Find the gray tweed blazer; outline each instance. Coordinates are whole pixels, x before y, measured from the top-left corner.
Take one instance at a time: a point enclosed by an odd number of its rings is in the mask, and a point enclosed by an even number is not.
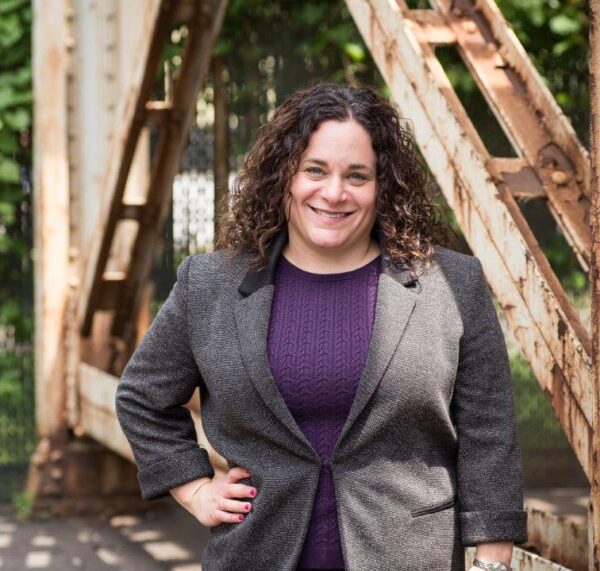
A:
[[[465,571],[464,547],[488,541],[527,541],[527,514],[523,507],[521,451],[518,443],[510,369],[505,341],[479,259],[436,245],[433,265],[420,275],[387,267],[385,251],[378,286],[375,319],[366,364],[348,417],[330,459],[346,571],[401,570]],[[116,396],[117,417],[134,453],[142,497],[149,500],[166,496],[171,488],[200,477],[215,475],[206,450],[198,445],[196,430],[185,405],[199,386],[203,427],[209,441],[230,465],[247,467],[253,475],[241,481],[257,487],[252,510],[243,522],[213,526],[202,559],[203,571],[295,571],[311,512],[320,470],[320,459],[299,428],[279,392],[267,361],[267,336],[276,264],[288,237],[285,227],[270,244],[270,264],[259,272],[248,269],[246,253],[229,260],[223,250],[186,257],[177,269],[177,282],[123,372]]]

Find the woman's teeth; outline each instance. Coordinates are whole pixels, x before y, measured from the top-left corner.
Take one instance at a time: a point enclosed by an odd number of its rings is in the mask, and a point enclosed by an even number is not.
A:
[[[330,218],[342,218],[352,213],[341,213],[333,214],[327,213],[321,210],[311,207],[316,213],[322,216]]]

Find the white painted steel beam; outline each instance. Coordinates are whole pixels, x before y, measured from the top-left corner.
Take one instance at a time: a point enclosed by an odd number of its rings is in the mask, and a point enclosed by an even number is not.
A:
[[[113,451],[130,460],[134,460],[131,448],[118,422],[115,406],[115,400],[116,392],[120,379],[85,363],[81,363],[79,367],[79,400],[81,408],[80,424],[77,428],[77,432],[86,434]],[[200,418],[198,402],[198,390],[190,402],[184,405],[189,410],[196,429],[199,444],[207,449],[211,463],[218,475],[225,474],[228,469],[226,460],[216,452],[206,437]]]
[[[70,196],[68,158],[67,83],[68,67],[68,37],[65,0],[34,0],[33,7],[33,85],[34,104],[33,179],[34,239],[35,375],[36,429],[40,439],[51,436],[64,427],[65,421],[63,413],[65,394],[66,357],[63,339],[63,330],[70,289],[68,278],[71,272],[69,253],[70,243],[70,217],[69,204]]]

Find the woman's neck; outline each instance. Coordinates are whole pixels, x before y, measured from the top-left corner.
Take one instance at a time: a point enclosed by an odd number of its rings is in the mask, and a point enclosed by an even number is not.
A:
[[[288,241],[282,251],[282,255],[290,262],[296,266],[306,271],[316,273],[337,273],[349,271],[359,268],[367,264],[375,258],[381,253],[381,249],[377,241],[371,240],[367,246],[355,251],[350,254],[341,256],[338,252],[331,251],[331,252],[322,253],[297,247],[292,241]]]

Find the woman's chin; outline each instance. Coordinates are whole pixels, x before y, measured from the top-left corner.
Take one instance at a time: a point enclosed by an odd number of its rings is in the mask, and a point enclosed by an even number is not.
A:
[[[339,237],[328,237],[321,236],[312,238],[310,242],[315,249],[339,249],[344,247],[346,240]]]
[[[338,246],[343,244],[348,238],[352,236],[352,232],[350,228],[340,228],[332,227],[312,226],[308,233],[308,235],[315,244],[329,244]]]

